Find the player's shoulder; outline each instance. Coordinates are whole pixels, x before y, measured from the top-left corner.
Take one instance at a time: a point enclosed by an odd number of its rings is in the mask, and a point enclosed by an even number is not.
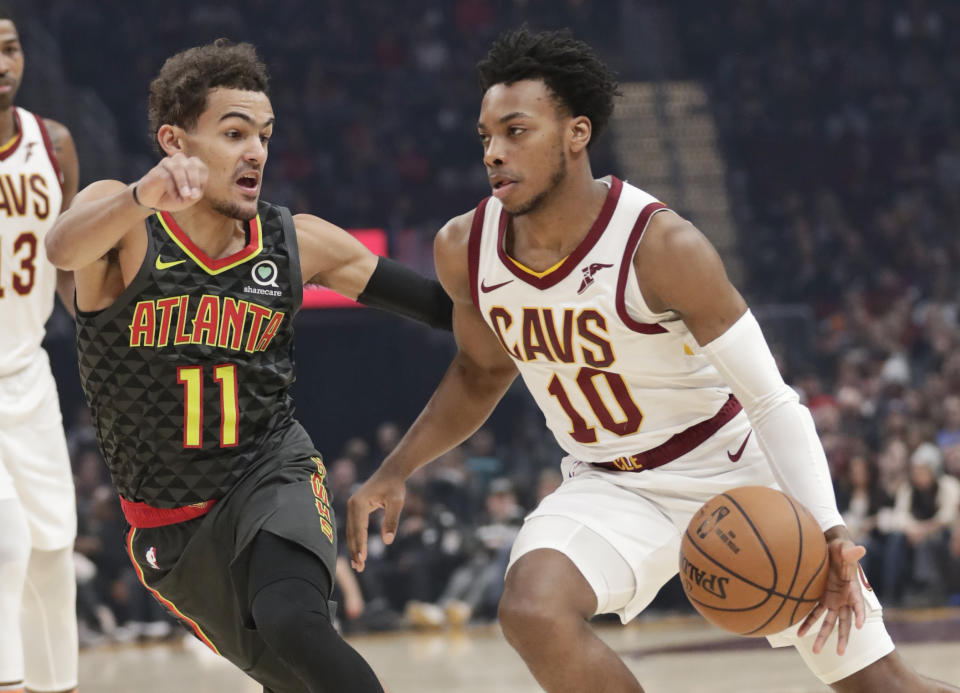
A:
[[[636,256],[654,260],[658,263],[671,261],[682,262],[692,254],[697,254],[713,248],[708,239],[689,221],[670,209],[663,209],[652,216],[643,234],[641,247],[642,251]]]
[[[459,249],[466,249],[468,245],[471,231],[477,210],[472,209],[467,212],[452,218],[446,222],[436,235],[435,245],[440,246],[447,250],[451,251]]]
[[[323,238],[337,237],[346,233],[342,228],[331,222],[316,215],[307,213],[292,214],[293,224],[298,238],[302,238],[305,236],[311,236]],[[279,211],[280,207],[274,205],[273,208]]]
[[[60,122],[53,119],[39,116],[36,117],[41,120],[49,135],[54,144],[63,139],[72,137],[71,136],[69,129]]]
[[[469,302],[470,298],[469,283],[469,241],[476,210],[471,210],[449,220],[437,233],[434,245],[435,268],[439,279],[444,288],[454,299]]]

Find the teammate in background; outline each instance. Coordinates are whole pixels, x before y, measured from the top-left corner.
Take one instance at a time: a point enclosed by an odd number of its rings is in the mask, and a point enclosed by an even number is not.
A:
[[[75,494],[56,387],[46,352],[41,348],[45,324],[52,311],[55,290],[69,311],[73,310],[73,286],[70,272],[58,272],[47,260],[42,241],[60,212],[70,204],[78,186],[78,163],[72,139],[66,127],[13,105],[23,76],[24,56],[14,18],[8,10],[0,8],[0,297],[0,539],[0,691],[71,691],[77,686],[78,656],[73,549],[76,532]]]
[[[47,237],[47,252],[56,266],[76,271],[79,369],[105,458],[130,528],[126,545],[142,583],[209,647],[228,659],[273,693],[333,691],[378,692],[383,689],[369,666],[333,629],[328,601],[335,571],[336,535],[324,465],[308,435],[293,416],[293,322],[307,280],[349,296],[449,328],[451,304],[440,286],[395,263],[375,256],[349,234],[329,223],[258,199],[275,120],[265,70],[252,45],[221,41],[178,53],[167,60],[150,86],[149,118],[162,160],[133,185],[107,179],[86,187]]]
[[[825,457],[808,411],[781,378],[755,318],[727,278],[718,254],[699,231],[650,195],[611,176],[594,180],[587,147],[610,119],[616,87],[611,74],[586,45],[562,33],[533,34],[522,30],[501,37],[478,67],[484,94],[477,126],[493,194],[474,210],[450,221],[436,237],[435,254],[438,275],[454,302],[454,333],[460,350],[433,397],[396,449],[348,502],[348,545],[357,570],[365,564],[368,514],[384,507],[383,540],[392,541],[404,499],[404,481],[413,471],[467,438],[485,420],[519,371],[568,457],[563,460],[564,483],[528,516],[514,544],[498,615],[506,637],[546,691],[642,691],[638,682],[618,656],[594,634],[587,621],[596,613],[617,613],[625,623],[642,611],[677,569],[681,535],[693,513],[709,498],[725,489],[748,484],[779,485],[813,511],[829,542],[830,572],[827,592],[806,622],[769,639],[776,646],[794,644],[815,674],[838,691],[957,691],[916,675],[900,659],[884,627],[879,603],[858,577],[858,561],[865,551],[852,543],[836,509]]]

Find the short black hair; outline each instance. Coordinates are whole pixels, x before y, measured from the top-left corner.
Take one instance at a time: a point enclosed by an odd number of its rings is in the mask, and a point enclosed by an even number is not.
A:
[[[17,19],[12,7],[8,3],[2,2],[4,3],[0,3],[0,20],[10,20],[15,26],[17,23]]]
[[[591,140],[591,145],[606,126],[613,112],[615,96],[620,93],[612,71],[599,59],[589,45],[573,38],[569,30],[532,32],[524,26],[503,34],[496,39],[487,55],[477,66],[482,91],[486,92],[491,86],[501,83],[508,85],[525,79],[541,79],[554,94],[561,106],[574,116],[584,115],[590,119],[594,136]]]
[[[194,126],[206,107],[208,93],[211,89],[220,87],[259,92],[269,95],[268,88],[269,79],[266,68],[257,55],[255,47],[248,43],[234,43],[222,37],[211,44],[190,48],[172,56],[165,61],[156,78],[151,82],[148,109],[150,136],[155,149],[162,154],[157,141],[157,132],[163,124],[176,125],[188,129]]]

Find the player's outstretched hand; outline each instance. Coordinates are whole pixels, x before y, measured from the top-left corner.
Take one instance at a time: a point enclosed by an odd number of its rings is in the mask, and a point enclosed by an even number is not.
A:
[[[381,530],[383,539],[386,544],[391,544],[395,537],[405,496],[405,486],[404,479],[385,473],[380,469],[371,476],[350,498],[347,505],[347,542],[353,568],[358,572],[363,571],[367,554],[367,541],[369,518],[370,514],[379,508],[384,508],[385,514]]]
[[[136,184],[136,196],[140,204],[154,209],[173,212],[188,208],[202,198],[208,175],[208,169],[205,163],[197,157],[189,157],[181,152],[162,160]]]
[[[813,653],[820,653],[834,627],[838,627],[837,655],[842,655],[845,651],[848,641],[852,623],[859,629],[864,625],[865,609],[859,582],[859,560],[865,556],[866,548],[856,545],[845,531],[831,539],[828,532],[828,546],[829,569],[826,588],[820,601],[805,619],[798,632],[800,636],[805,635],[820,617],[826,613],[813,647]]]

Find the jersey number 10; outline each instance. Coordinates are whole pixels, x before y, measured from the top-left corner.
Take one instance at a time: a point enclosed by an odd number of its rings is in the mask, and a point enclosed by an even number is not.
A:
[[[579,369],[575,381],[590,406],[597,421],[604,429],[621,437],[631,435],[638,431],[644,418],[642,412],[633,399],[622,376],[618,374],[585,366]],[[555,373],[548,387],[548,392],[557,399],[561,407],[571,422],[572,428],[569,433],[574,440],[582,444],[593,444],[598,442],[597,432],[575,408],[561,382]],[[599,378],[604,379],[624,416],[623,420],[617,420],[604,401],[595,382]]]
[[[184,419],[183,448],[202,448],[203,413],[203,370],[201,366],[182,366],[177,369],[177,380],[184,388]],[[238,443],[238,403],[237,372],[235,364],[220,364],[213,367],[213,380],[219,384],[221,409],[220,447],[235,447]]]

